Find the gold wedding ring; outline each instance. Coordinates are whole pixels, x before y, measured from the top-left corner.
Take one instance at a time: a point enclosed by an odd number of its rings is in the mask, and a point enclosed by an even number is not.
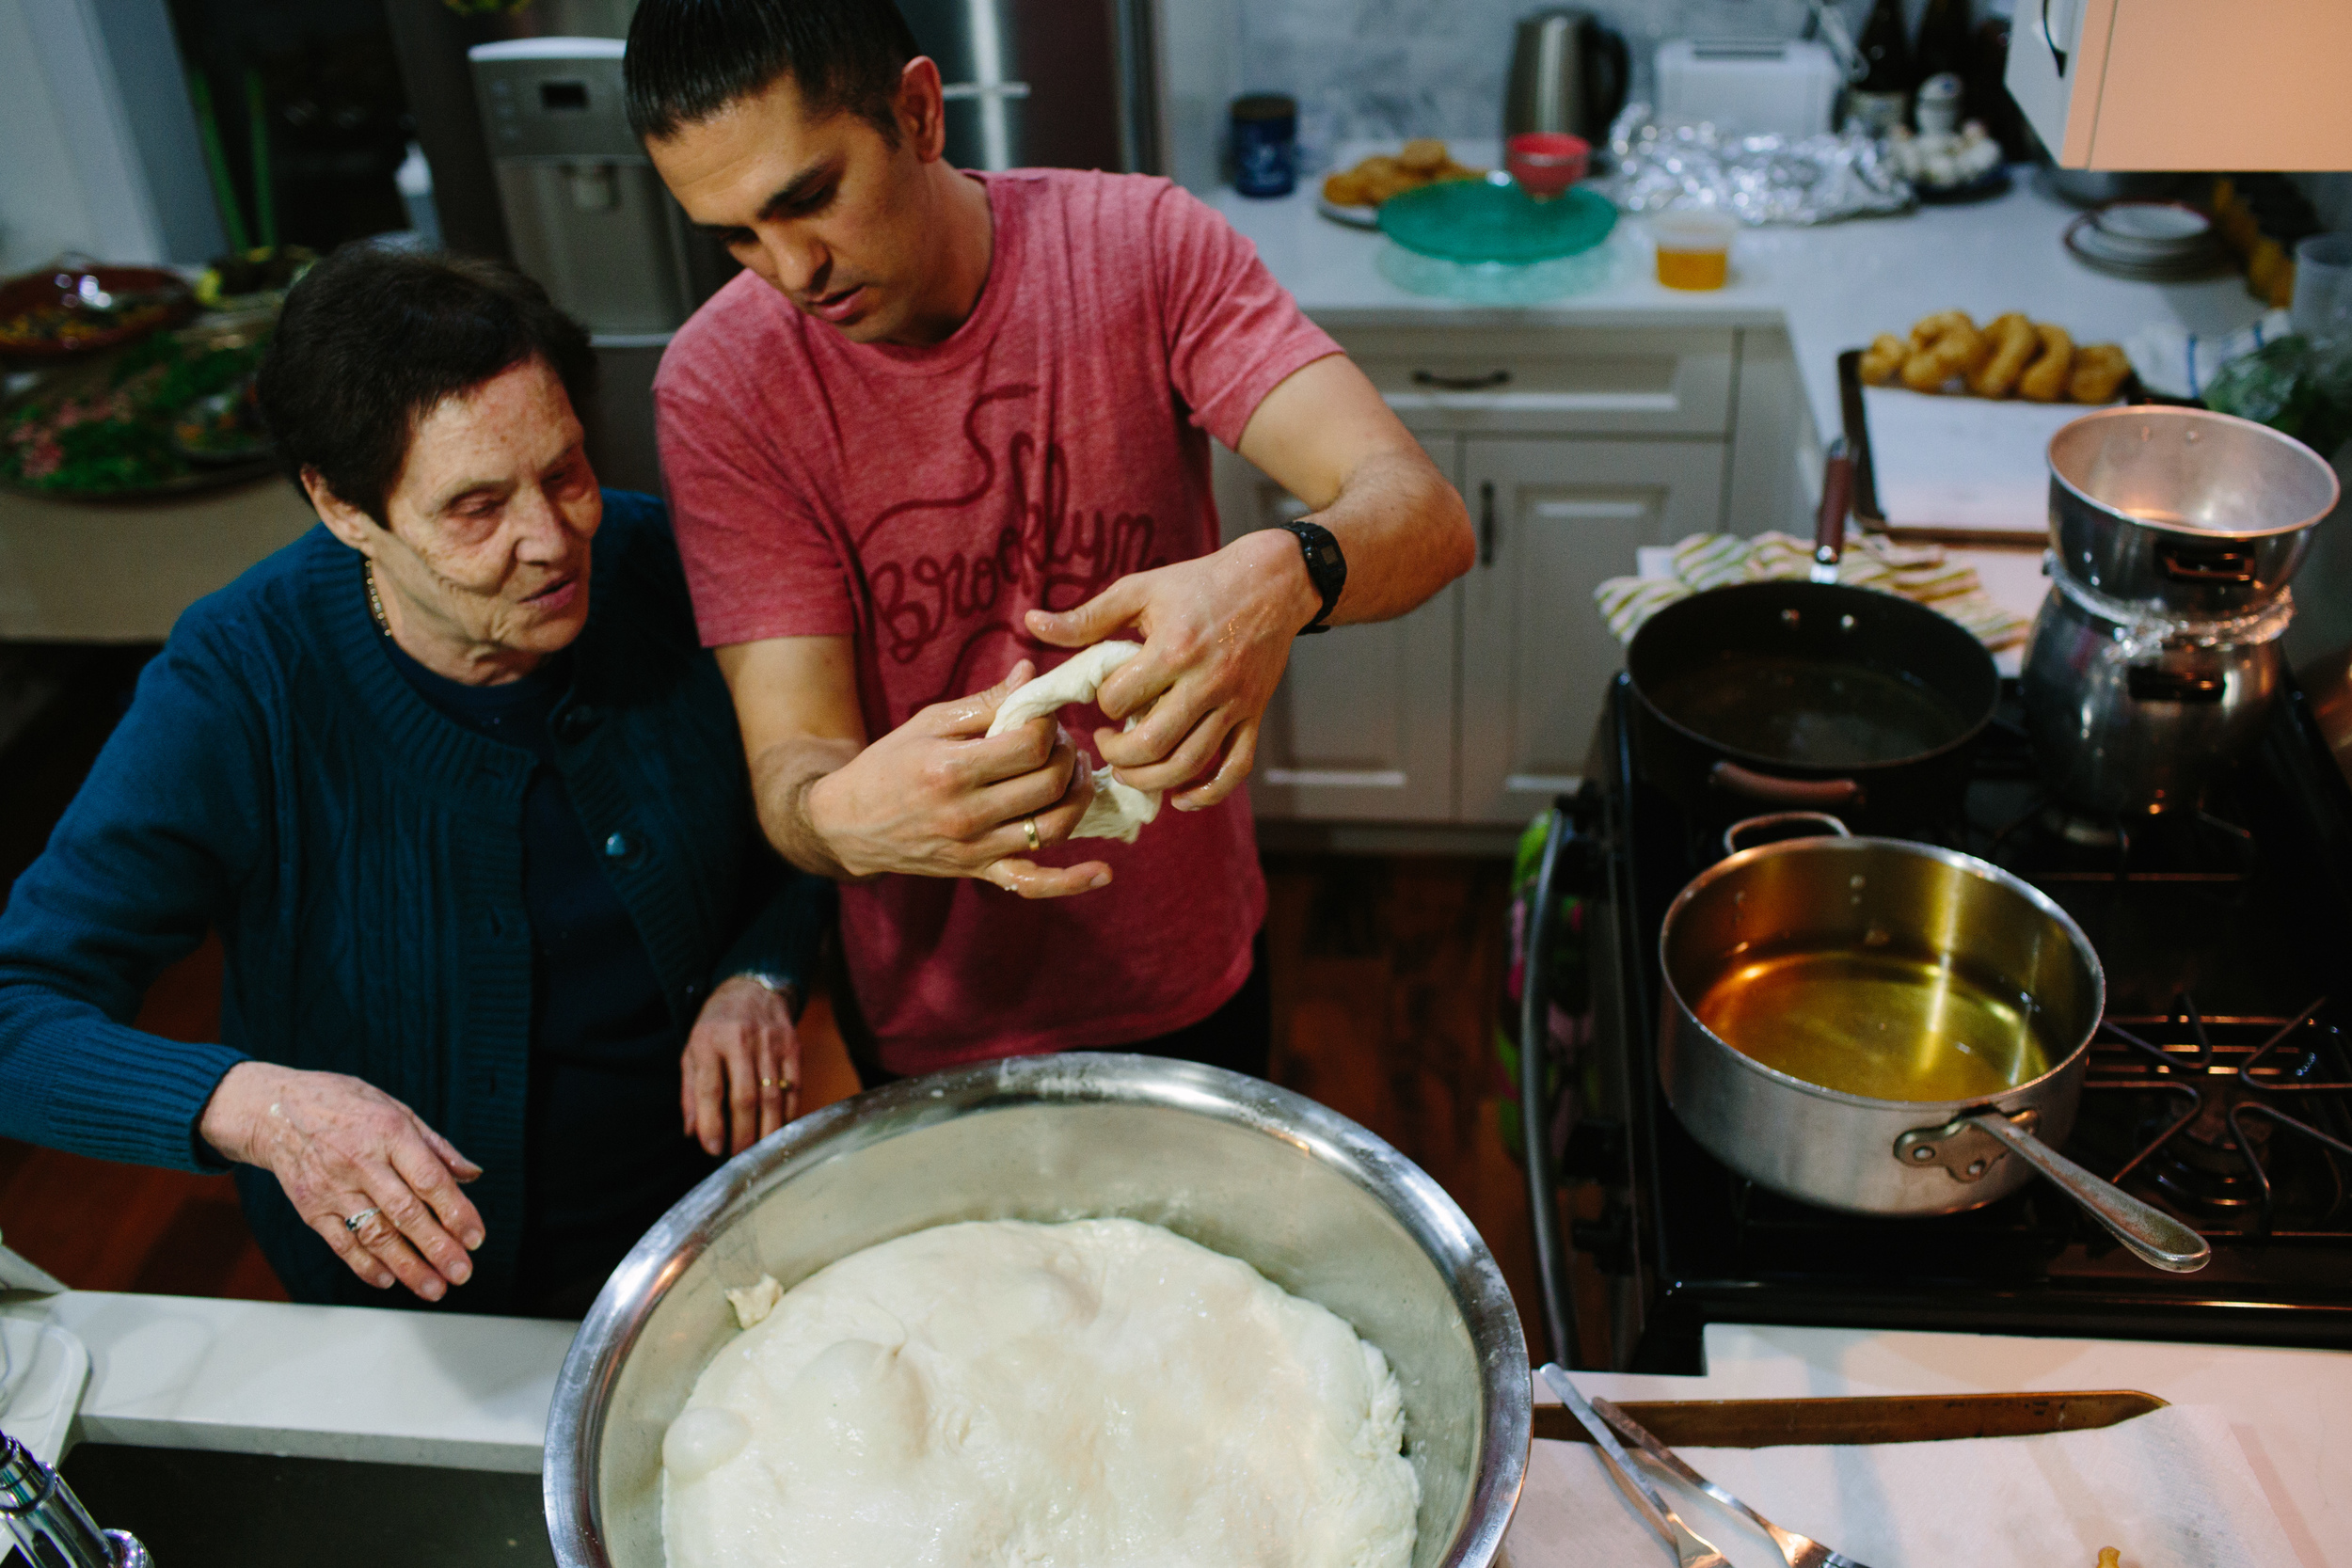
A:
[[[1034,816],[1025,818],[1024,826],[1028,849],[1035,851],[1041,847],[1041,843]]]
[[[779,1080],[771,1078],[761,1078],[758,1085],[763,1088],[772,1088],[778,1086]]]

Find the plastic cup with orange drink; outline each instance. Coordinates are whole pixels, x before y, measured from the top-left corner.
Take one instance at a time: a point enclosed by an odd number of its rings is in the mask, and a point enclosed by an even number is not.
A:
[[[1735,218],[1713,208],[1677,208],[1651,214],[1647,224],[1656,250],[1657,280],[1663,286],[1681,290],[1699,291],[1721,289],[1727,281],[1729,250],[1739,224]]]

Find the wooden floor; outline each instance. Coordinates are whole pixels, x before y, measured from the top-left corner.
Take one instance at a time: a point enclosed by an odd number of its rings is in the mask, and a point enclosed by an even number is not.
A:
[[[1267,935],[1275,1020],[1274,1078],[1369,1127],[1427,1170],[1462,1206],[1500,1259],[1535,1345],[1537,1310],[1522,1179],[1496,1132],[1502,1083],[1491,1042],[1505,960],[1505,862],[1430,857],[1269,855]],[[0,1238],[75,1288],[284,1300],[244,1225],[229,1177],[200,1177],[99,1162],[0,1140]],[[27,863],[102,740],[111,719],[43,737],[39,770],[17,768],[0,785],[0,886]],[[137,1023],[169,1037],[199,1041],[218,1036],[221,954],[211,942],[158,980]],[[855,1092],[856,1082],[822,996],[803,1019],[809,1111]]]

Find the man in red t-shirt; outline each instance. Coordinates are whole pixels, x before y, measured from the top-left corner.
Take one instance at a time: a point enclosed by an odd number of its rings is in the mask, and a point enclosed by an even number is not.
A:
[[[1128,1046],[1263,1070],[1267,1009],[1255,950],[1265,901],[1245,793],[1262,716],[1301,629],[1404,614],[1468,568],[1474,544],[1460,499],[1358,370],[1311,324],[1221,217],[1166,181],[1056,169],[974,176],[945,164],[941,78],[888,0],[641,0],[626,57],[631,118],[670,190],[746,266],[676,336],[655,384],[662,458],[701,630],[730,681],[768,835],[795,864],[841,879],[845,958],[884,1069],[903,1074],[1016,1053]],[[1040,669],[1120,634],[1144,647],[1103,683],[1082,741],[1045,718],[984,737],[1001,700]],[[1212,435],[1316,508],[1309,525],[1220,541],[1208,479]],[[1134,844],[1068,839],[1096,792],[1090,750],[1123,781],[1170,804]]]

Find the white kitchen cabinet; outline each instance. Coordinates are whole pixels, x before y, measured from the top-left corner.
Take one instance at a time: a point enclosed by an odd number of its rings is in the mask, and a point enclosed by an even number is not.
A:
[[[1265,819],[1472,825],[1518,824],[1577,781],[1608,680],[1623,652],[1599,620],[1591,594],[1601,580],[1636,570],[1635,549],[1724,527],[1727,476],[1748,491],[1740,531],[1781,526],[1790,485],[1789,409],[1800,404],[1785,337],[1704,328],[1526,328],[1476,324],[1345,329],[1341,341],[1462,493],[1482,539],[1479,564],[1421,609],[1398,621],[1298,640],[1264,723],[1250,791]],[[1218,449],[1216,493],[1228,537],[1305,514],[1305,508],[1250,465]]]
[[[1265,715],[1250,785],[1254,809],[1263,816],[1282,819],[1443,822],[1454,816],[1454,673],[1462,589],[1457,582],[1408,615],[1386,623],[1346,626],[1294,641],[1288,671]],[[1308,515],[1307,507],[1246,461],[1218,447],[1216,451],[1216,493],[1226,537]],[[1441,468],[1458,483],[1456,440],[1440,438],[1425,442]]]
[[[1711,530],[1721,515],[1725,457],[1721,441],[1625,441],[1471,438],[1462,444],[1462,488],[1480,533],[1480,559],[1463,584],[1458,820],[1478,823],[1523,823],[1581,775],[1609,679],[1622,662],[1622,648],[1601,621],[1591,596],[1600,580],[1631,572],[1637,548]]]
[[[1724,531],[1746,536],[1776,530],[1811,537],[1813,497],[1819,486],[1819,474],[1800,463],[1800,452],[1820,451],[1790,341],[1784,331],[1751,328],[1740,333],[1736,401],[1724,516],[1719,525]]]
[[[1583,328],[1537,332],[1515,326],[1355,328],[1341,334],[1344,347],[1406,424],[1422,435],[1720,435],[1729,426],[1737,340],[1732,330],[1701,328]]]
[[[2352,5],[2344,0],[2017,0],[2004,82],[2060,166],[2125,170],[2245,169],[2337,170],[2352,166],[2352,98],[2344,79],[2352,55]]]

